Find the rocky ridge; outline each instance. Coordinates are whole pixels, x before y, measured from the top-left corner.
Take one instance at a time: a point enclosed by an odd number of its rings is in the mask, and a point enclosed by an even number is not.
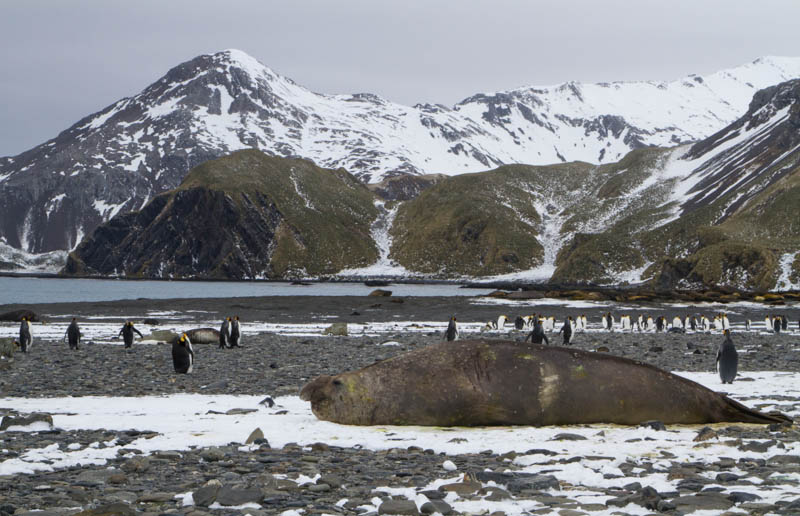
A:
[[[199,164],[237,150],[255,148],[281,157],[302,157],[328,169],[343,167],[367,183],[402,174],[459,173],[474,172],[508,163],[544,164],[578,160],[596,163],[616,162],[632,149],[653,145],[666,146],[703,139],[740,115],[755,91],[800,75],[800,59],[770,57],[730,70],[668,82],[582,84],[573,82],[549,87],[531,87],[473,96],[451,107],[436,105],[401,106],[372,94],[324,95],[311,92],[240,51],[230,50],[197,57],[179,65],[141,92],[86,117],[52,139],[17,156],[0,159],[0,235],[12,247],[33,253],[74,249],[94,228],[118,214],[143,208],[155,195],[178,186],[188,171]]]

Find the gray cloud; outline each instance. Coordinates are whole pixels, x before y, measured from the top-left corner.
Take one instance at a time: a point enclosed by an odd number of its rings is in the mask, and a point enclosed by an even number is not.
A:
[[[800,35],[795,26],[800,16],[800,3],[793,0],[729,1],[570,1],[452,0],[405,2],[369,0],[250,1],[214,2],[204,0],[112,2],[102,0],[75,2],[24,0],[5,0],[0,8],[0,156],[16,154],[47,140],[79,119],[123,97],[135,94],[175,65],[197,55],[232,48],[242,49],[282,74],[315,91],[326,93],[373,92],[400,103],[434,102],[452,104],[476,92],[570,81],[665,80],[737,66],[763,55],[800,55]]]

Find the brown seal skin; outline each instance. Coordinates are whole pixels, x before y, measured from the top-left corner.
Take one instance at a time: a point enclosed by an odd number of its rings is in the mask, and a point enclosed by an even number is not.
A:
[[[215,343],[219,341],[219,331],[212,328],[200,328],[194,329],[185,332],[193,344],[202,344]],[[176,341],[178,339],[172,339]]]
[[[362,425],[423,425],[446,426],[523,425],[535,426],[598,423],[634,425],[650,420],[659,420],[667,424],[702,424],[718,422],[779,423],[791,421],[787,416],[762,414],[696,383],[644,363],[618,357],[566,348],[505,341],[474,340],[438,343],[379,362],[362,369],[333,376],[320,376],[303,387],[299,396],[310,403],[317,418],[343,424]]]

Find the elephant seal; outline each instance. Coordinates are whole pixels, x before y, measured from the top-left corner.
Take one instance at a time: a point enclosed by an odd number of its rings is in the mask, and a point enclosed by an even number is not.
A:
[[[791,421],[787,416],[762,414],[696,383],[647,364],[620,357],[559,347],[504,341],[471,340],[438,343],[384,360],[359,370],[332,376],[321,376],[302,387],[300,398],[311,402],[312,411],[318,418],[338,423],[357,425],[423,425],[446,426],[523,425],[533,426],[602,423],[637,425],[644,421],[659,420],[668,424],[699,424],[725,422],[773,423]]]
[[[211,328],[200,328],[189,330],[186,334],[194,344],[209,344],[218,342],[220,338],[220,334],[218,330]]]

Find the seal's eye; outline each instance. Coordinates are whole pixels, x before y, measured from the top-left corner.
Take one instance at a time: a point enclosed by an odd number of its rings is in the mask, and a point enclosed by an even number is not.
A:
[[[342,383],[339,379],[334,379],[332,382],[333,384],[338,386],[343,384]]]

